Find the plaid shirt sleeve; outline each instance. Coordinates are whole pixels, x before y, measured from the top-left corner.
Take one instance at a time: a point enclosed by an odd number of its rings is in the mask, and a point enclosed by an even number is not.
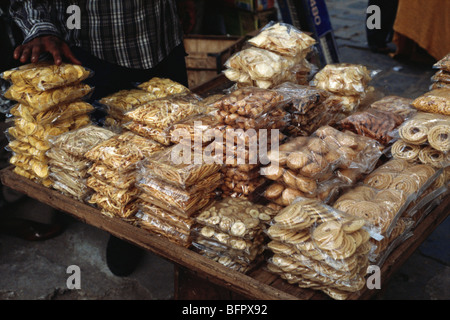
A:
[[[11,0],[10,13],[14,20],[24,33],[24,43],[28,42],[34,39],[34,38],[46,35],[52,35],[61,37],[61,33],[51,20],[48,10],[49,6],[47,1],[25,0]]]

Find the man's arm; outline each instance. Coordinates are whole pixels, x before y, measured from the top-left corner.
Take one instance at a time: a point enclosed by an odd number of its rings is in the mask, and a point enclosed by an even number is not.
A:
[[[14,52],[14,59],[20,59],[21,63],[26,63],[30,58],[33,63],[38,61],[39,57],[42,53],[49,52],[54,58],[55,64],[60,65],[64,56],[71,62],[77,64],[81,64],[72,53],[69,47],[61,38],[61,34],[54,24],[51,20],[48,10],[49,5],[47,1],[37,0],[11,0],[10,12],[11,16],[24,34],[24,40],[23,44],[17,47]]]

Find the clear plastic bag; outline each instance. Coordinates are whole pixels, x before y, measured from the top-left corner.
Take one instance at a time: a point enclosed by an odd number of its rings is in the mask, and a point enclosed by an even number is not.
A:
[[[407,119],[414,115],[418,111],[410,105],[414,100],[410,98],[406,98],[393,95],[389,95],[391,96],[386,96],[381,99],[374,102],[370,105],[370,108],[382,111],[392,112],[398,115],[404,117],[402,118]]]
[[[106,182],[99,179],[93,176],[89,176],[86,181],[86,185],[97,193],[104,196],[109,197],[110,201],[120,206],[124,206],[132,201],[136,199],[139,193],[139,190],[133,186],[129,188],[118,188],[110,185]]]
[[[5,71],[2,74],[3,79],[10,81],[16,86],[21,87],[32,87],[38,91],[45,91],[81,82],[91,76],[94,72],[82,66],[64,63],[58,66],[48,61],[40,62],[31,64],[27,64],[11,70]]]
[[[84,158],[84,155],[94,147],[99,144],[117,135],[114,132],[92,124],[60,135],[56,135],[49,140],[53,148],[59,149],[64,151],[69,154],[79,158]]]
[[[311,85],[336,94],[344,96],[359,96],[365,93],[366,90],[371,79],[370,71],[363,65],[344,63],[340,63],[338,64],[328,64],[313,77],[315,78],[311,81]]]
[[[316,40],[293,26],[282,22],[270,22],[262,28],[260,32],[256,36],[249,39],[248,42],[253,46],[263,49],[272,51],[284,56],[296,57],[299,56],[306,57],[306,55],[312,49],[310,49],[316,42]]]
[[[88,170],[88,174],[92,176],[97,178],[97,179],[105,181],[112,186],[122,189],[128,189],[132,187],[135,183],[137,179],[137,176],[134,170],[130,170],[129,172],[122,172],[119,174],[114,170],[111,169],[107,166],[101,163],[92,163]]]
[[[143,165],[147,168],[148,172],[164,181],[181,188],[187,188],[216,173],[218,173],[221,168],[221,164],[219,164],[214,161],[206,161],[203,153],[191,152],[191,149],[186,147],[180,148],[179,146],[175,145],[153,155],[147,158]]]
[[[144,90],[153,94],[158,98],[162,98],[171,95],[184,93],[188,93],[191,91],[183,85],[172,80],[167,78],[154,77],[149,80],[138,85],[138,88]]]
[[[170,139],[172,143],[186,143],[193,147],[195,144],[204,145],[214,140],[216,132],[216,128],[219,126],[219,122],[217,120],[214,115],[208,114],[198,114],[196,115],[190,116],[176,123],[171,127],[170,132]]]
[[[100,162],[115,170],[125,172],[137,168],[138,163],[143,160],[143,159],[164,148],[161,144],[139,136],[131,132],[124,132],[96,145],[94,148],[85,153],[85,157],[92,162]]]
[[[306,114],[312,109],[316,107],[326,100],[330,95],[330,93],[324,90],[309,86],[296,84],[291,82],[286,82],[277,86],[273,90],[283,95],[285,99],[289,98],[289,104],[286,108],[289,112],[293,113]]]
[[[438,69],[444,70],[450,72],[450,53],[449,53],[440,60],[433,65],[433,68]]]
[[[435,113],[446,115],[450,115],[450,89],[440,88],[442,89],[436,89],[428,92],[415,99],[412,104],[417,110],[426,112]]]
[[[99,100],[99,103],[107,108],[108,113],[122,115],[128,111],[135,109],[137,107],[157,98],[156,95],[141,89],[130,89],[128,90],[121,90]]]
[[[191,95],[174,95],[164,98],[162,98],[148,102],[126,113],[126,116],[133,121],[143,124],[150,127],[165,130],[175,123],[191,115],[200,113],[201,109],[199,100]]]
[[[379,142],[383,145],[386,145],[394,138],[389,134],[402,124],[404,120],[403,117],[399,116],[392,112],[382,111],[370,108],[363,111],[356,112],[341,120],[336,125],[343,130],[349,130],[359,135],[366,136]]]
[[[29,87],[18,87],[14,85],[9,88],[4,94],[5,98],[19,102],[19,103],[27,105],[36,110],[36,112],[44,112],[58,105],[70,102],[84,98],[92,92],[94,88],[86,84],[81,83],[41,92]]]
[[[111,217],[128,218],[134,215],[138,210],[138,206],[136,201],[132,201],[124,205],[120,205],[111,200],[109,197],[98,193],[93,193],[86,201],[91,204],[97,206],[101,209],[102,214]]]

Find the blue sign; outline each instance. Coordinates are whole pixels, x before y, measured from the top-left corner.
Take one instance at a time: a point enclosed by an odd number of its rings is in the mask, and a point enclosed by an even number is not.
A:
[[[310,12],[310,16],[316,32],[317,37],[321,37],[331,31],[332,31],[332,28],[327,9],[325,2],[325,0],[308,0],[308,5]]]

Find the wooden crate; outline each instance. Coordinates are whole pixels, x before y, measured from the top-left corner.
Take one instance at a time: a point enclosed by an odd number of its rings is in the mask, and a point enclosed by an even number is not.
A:
[[[234,36],[197,35],[186,35],[184,39],[185,50],[189,54],[186,58],[186,63],[188,74],[189,88],[193,88],[212,79],[222,72],[224,68],[224,64],[231,55],[241,50],[246,37]]]

